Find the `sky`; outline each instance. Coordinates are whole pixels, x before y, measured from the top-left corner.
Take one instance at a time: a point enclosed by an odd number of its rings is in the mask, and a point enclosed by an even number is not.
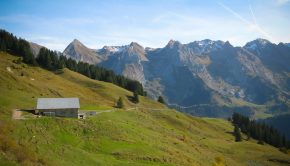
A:
[[[134,41],[146,47],[164,47],[171,39],[180,41],[182,43],[188,43],[193,41],[207,39],[228,41],[235,46],[243,46],[249,41],[259,38],[263,38],[275,43],[283,42],[290,43],[290,0],[178,0],[88,0],[0,0],[0,28],[8,31],[17,36],[44,46],[54,50],[63,51],[68,44],[76,38],[90,48],[101,48],[106,45],[126,45]]]

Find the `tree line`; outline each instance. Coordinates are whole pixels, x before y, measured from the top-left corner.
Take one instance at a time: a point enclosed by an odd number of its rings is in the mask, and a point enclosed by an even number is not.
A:
[[[124,88],[137,94],[142,95],[147,94],[143,90],[142,84],[137,81],[129,79],[121,75],[117,75],[111,70],[106,69],[102,67],[82,62],[78,62],[70,58],[65,57],[62,53],[59,53],[55,51],[50,50],[46,48],[41,48],[36,58],[34,56],[30,47],[30,44],[26,40],[19,38],[8,32],[4,30],[0,29],[0,51],[4,51],[23,58],[23,62],[32,65],[41,67],[52,71],[60,69],[67,68],[71,70],[79,73],[93,79],[106,82],[112,83],[116,85]]]
[[[259,145],[260,144],[266,143],[278,148],[283,148],[290,149],[290,141],[286,139],[285,135],[280,133],[279,131],[271,126],[264,123],[260,123],[255,121],[256,120],[251,120],[247,117],[237,113],[232,114],[232,123],[235,125],[234,134],[236,138],[236,141],[241,141],[241,136],[239,132],[241,131],[243,133],[247,135],[248,139],[253,138],[257,140],[258,140]]]
[[[29,64],[33,65],[37,65],[37,63],[30,48],[30,47],[29,43],[25,40],[20,38],[19,39],[13,35],[13,34],[1,29],[0,30],[0,51],[11,53],[11,54],[23,57],[23,62]]]

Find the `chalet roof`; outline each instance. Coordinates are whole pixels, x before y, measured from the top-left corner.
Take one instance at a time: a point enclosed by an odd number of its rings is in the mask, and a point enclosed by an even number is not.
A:
[[[79,99],[80,98],[38,98],[37,103],[37,109],[58,109],[75,108],[80,108]]]

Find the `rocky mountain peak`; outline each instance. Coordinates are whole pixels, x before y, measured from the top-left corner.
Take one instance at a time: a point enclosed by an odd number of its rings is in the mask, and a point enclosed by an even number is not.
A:
[[[71,42],[74,43],[79,43],[81,42],[77,39],[75,39]]]
[[[209,39],[205,39],[205,40],[190,42],[192,43],[187,44],[187,46],[193,50],[196,54],[206,54],[212,51],[218,50],[229,44],[230,45],[229,43],[218,40],[219,41],[214,41]]]
[[[176,46],[180,45],[182,44],[178,41],[171,39],[166,46],[166,47],[171,48],[172,48]]]
[[[265,39],[259,38],[257,39],[256,39],[247,43],[246,44],[244,47],[244,48],[255,51],[260,50],[258,49],[263,48],[265,47],[269,44],[273,44],[271,42]]]
[[[144,53],[144,49],[143,46],[142,46],[136,42],[131,42],[129,46],[129,51],[139,52],[142,53],[140,52]]]
[[[37,57],[39,52],[42,47],[45,47],[32,42],[29,42],[30,46],[31,49],[34,56]]]
[[[257,42],[262,45],[265,45],[271,43],[271,42],[265,39],[259,38],[255,40]]]
[[[95,50],[88,48],[78,40],[76,39],[74,39],[65,49],[63,52],[63,53],[66,57],[74,59],[74,60],[86,62],[91,64],[95,64],[100,62],[101,61],[101,57],[96,54]]]
[[[129,46],[136,47],[143,47],[141,45],[136,42],[131,42]]]
[[[85,45],[81,43],[78,39],[74,39],[70,44],[71,45],[76,46],[87,47]]]

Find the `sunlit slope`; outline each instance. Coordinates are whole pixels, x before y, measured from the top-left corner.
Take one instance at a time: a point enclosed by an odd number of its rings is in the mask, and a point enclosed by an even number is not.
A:
[[[258,145],[256,140],[234,142],[233,127],[227,120],[194,117],[172,110],[163,110],[141,109],[128,111],[124,110],[102,113],[85,120],[62,118],[41,118],[21,120],[11,120],[11,110],[18,108],[28,108],[35,107],[36,97],[79,97],[83,108],[111,109],[115,102],[121,95],[124,99],[126,108],[141,107],[159,109],[166,107],[147,98],[140,97],[140,102],[137,106],[127,99],[132,93],[111,84],[89,79],[76,73],[66,70],[61,74],[55,74],[42,69],[12,62],[18,58],[0,52],[0,88],[1,92],[0,99],[1,108],[0,123],[0,165],[62,165],[66,166],[79,165],[130,165],[134,166],[157,165],[163,166],[168,165],[189,166],[193,165],[212,166],[216,158],[226,165],[234,166],[255,165],[290,165],[290,156],[268,145]]]
[[[32,67],[22,63],[20,64],[14,63],[18,58],[2,52],[0,55],[1,62],[0,63],[0,90],[2,95],[0,95],[1,110],[20,108],[31,108],[35,107],[37,98],[42,97],[80,97],[81,106],[85,109],[88,108],[92,109],[105,108],[112,108],[119,97],[123,97],[126,107],[129,108],[136,105],[128,100],[128,97],[132,96],[132,93],[124,89],[112,84],[90,79],[80,74],[71,71],[65,68],[62,72],[57,72],[58,74],[36,67]],[[137,106],[142,106],[160,108],[164,108],[164,106],[158,103],[143,97],[140,97],[140,102]]]

